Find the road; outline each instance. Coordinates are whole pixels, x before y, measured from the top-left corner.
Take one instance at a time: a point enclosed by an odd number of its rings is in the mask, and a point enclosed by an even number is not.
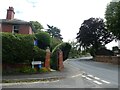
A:
[[[70,60],[69,63],[70,64],[73,66],[75,66],[75,67],[80,69],[84,71],[88,77],[93,78],[93,77],[102,84],[100,84],[101,87],[105,87],[105,88],[109,87],[110,88],[114,88],[112,87],[117,88],[118,86],[118,81],[119,79],[118,74],[119,76],[118,71],[120,70],[120,66],[119,68],[118,65],[109,64],[109,63],[96,62],[92,60],[77,59],[76,60],[74,59],[72,60]],[[100,81],[102,80],[103,82]]]
[[[65,70],[65,72],[60,72],[66,77],[63,79],[47,82],[42,82],[26,83],[21,83],[17,84],[17,83],[15,84],[3,85],[3,88],[118,88],[118,69],[117,65],[107,64],[102,63],[93,61],[77,59],[69,59],[64,62]]]

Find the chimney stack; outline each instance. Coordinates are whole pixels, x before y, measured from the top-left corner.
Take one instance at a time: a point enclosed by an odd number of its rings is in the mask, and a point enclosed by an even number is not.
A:
[[[9,9],[7,9],[7,14],[6,19],[10,19],[8,20],[14,19],[14,13],[15,15],[14,8],[13,7],[9,7]]]

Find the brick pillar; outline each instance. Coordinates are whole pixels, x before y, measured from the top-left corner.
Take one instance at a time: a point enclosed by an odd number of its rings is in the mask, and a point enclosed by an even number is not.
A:
[[[60,49],[59,54],[58,58],[59,56],[58,61],[58,69],[59,71],[63,70],[64,67],[63,62],[63,53]]]
[[[48,48],[47,47],[46,52],[45,63],[45,67],[49,69],[50,69],[50,49]]]

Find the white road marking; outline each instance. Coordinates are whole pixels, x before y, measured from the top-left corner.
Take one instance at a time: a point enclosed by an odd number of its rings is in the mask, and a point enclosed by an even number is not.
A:
[[[93,78],[95,76],[88,74],[90,75],[86,75]]]
[[[53,82],[57,82],[61,80],[55,80],[57,81],[51,81]]]
[[[48,83],[57,82],[61,80],[56,80],[54,81],[43,81],[31,82],[26,82],[14,83],[2,83],[2,86],[7,86],[14,85],[18,85],[31,84],[44,83]]]
[[[87,77],[84,75],[82,75],[82,77]]]
[[[95,83],[100,85],[101,84],[103,83],[96,81],[92,81]]]
[[[109,84],[110,82],[104,80],[100,80],[103,82]]]
[[[94,79],[99,80],[101,79],[97,77],[93,77],[95,78]]]
[[[80,74],[72,76],[72,78],[77,77],[82,75],[83,74]]]
[[[91,78],[87,77],[86,78],[86,79],[91,80],[93,80]]]

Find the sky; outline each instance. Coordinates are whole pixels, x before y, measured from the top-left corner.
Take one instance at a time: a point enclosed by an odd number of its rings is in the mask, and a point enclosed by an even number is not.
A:
[[[46,30],[47,28],[47,24],[52,25],[59,28],[61,30],[61,34],[63,37],[63,41],[67,41],[66,42],[70,40],[70,41],[75,40],[76,37],[80,27],[84,20],[86,20],[92,17],[97,18],[104,18],[104,16],[107,4],[109,4],[110,1],[113,1],[111,0],[2,0],[2,1],[0,4],[0,19],[5,19],[6,17],[6,10],[7,10],[9,6],[13,6],[15,11],[15,18],[27,21],[37,21],[41,23]],[[117,45],[117,43],[113,42],[106,46],[110,49],[111,45]]]

